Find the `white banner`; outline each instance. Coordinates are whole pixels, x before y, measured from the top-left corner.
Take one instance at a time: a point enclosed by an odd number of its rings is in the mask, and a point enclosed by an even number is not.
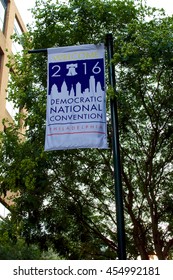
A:
[[[46,124],[45,150],[60,150],[82,148],[99,148],[103,149],[108,148],[107,143],[106,109],[105,84],[105,53],[103,44],[96,45],[92,44],[87,45],[71,46],[66,47],[52,48],[48,49],[48,78]]]

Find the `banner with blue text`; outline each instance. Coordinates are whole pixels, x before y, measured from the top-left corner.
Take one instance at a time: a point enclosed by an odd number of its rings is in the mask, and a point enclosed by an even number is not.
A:
[[[46,122],[45,151],[53,150],[60,150],[82,148],[96,148],[107,149],[106,107],[105,84],[105,52],[103,44],[96,45],[92,44],[83,45],[53,48],[48,49],[48,77]]]

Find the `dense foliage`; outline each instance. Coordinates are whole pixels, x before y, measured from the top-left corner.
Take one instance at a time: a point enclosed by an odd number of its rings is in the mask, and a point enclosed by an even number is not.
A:
[[[1,221],[0,222],[0,260],[53,260],[59,260],[60,258],[50,247],[49,250],[44,251],[40,250],[40,249],[37,244],[26,244],[25,239],[23,238],[19,235],[19,231],[16,227],[16,223],[13,224],[11,220],[7,218],[5,220]]]
[[[29,55],[26,49],[34,49],[79,44],[104,42],[106,33],[111,32],[114,38],[114,61],[116,73],[122,171],[125,217],[127,255],[129,259],[136,259],[139,254],[142,259],[148,259],[149,255],[156,254],[159,259],[171,258],[173,246],[173,224],[172,220],[173,174],[172,170],[173,148],[172,106],[173,102],[173,89],[172,84],[173,70],[173,59],[172,55],[173,43],[173,18],[148,8],[140,1],[128,0],[124,1],[116,0],[72,0],[67,4],[60,4],[56,1],[48,1],[38,0],[33,11],[35,21],[23,38],[23,42],[25,50],[22,56],[16,55],[9,63],[9,67],[14,70],[9,88],[9,95],[17,107],[24,108],[16,121],[16,126],[6,125],[6,131],[1,135],[0,168],[1,189],[20,191],[20,195],[16,200],[16,204],[12,210],[11,218],[13,222],[20,223],[20,233],[25,239],[28,244],[39,244],[41,249],[47,249],[50,245],[62,256],[68,259],[115,259],[117,254],[116,219],[114,201],[114,183],[111,142],[112,138],[110,120],[108,120],[108,138],[110,149],[106,150],[88,149],[44,152],[45,115],[46,99],[46,55],[42,53]],[[22,123],[26,129],[26,138],[19,134],[18,126]],[[109,119],[109,90],[107,103]]]

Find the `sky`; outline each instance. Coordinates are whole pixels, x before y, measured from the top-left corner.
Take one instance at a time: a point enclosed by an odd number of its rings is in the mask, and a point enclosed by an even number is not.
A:
[[[19,11],[25,24],[29,23],[32,21],[32,17],[30,12],[29,9],[34,7],[35,3],[35,0],[14,0]],[[172,15],[173,13],[173,7],[172,0],[147,0],[147,4],[150,6],[160,8],[164,8],[166,12],[167,15]]]

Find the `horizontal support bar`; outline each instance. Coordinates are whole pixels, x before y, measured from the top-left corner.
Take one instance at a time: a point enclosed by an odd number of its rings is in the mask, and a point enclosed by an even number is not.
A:
[[[47,48],[43,49],[38,49],[32,50],[28,50],[28,53],[41,53],[42,52],[47,53]]]

